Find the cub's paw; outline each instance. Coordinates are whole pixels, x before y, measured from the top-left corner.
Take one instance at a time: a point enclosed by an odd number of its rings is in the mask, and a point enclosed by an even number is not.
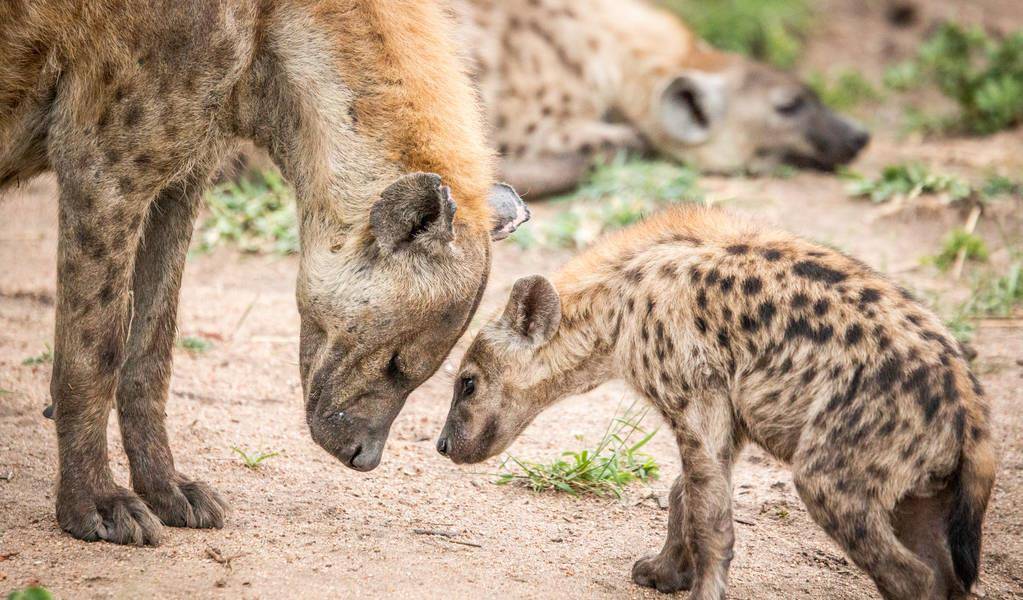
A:
[[[191,480],[178,474],[173,480],[156,488],[138,491],[140,495],[165,525],[176,527],[203,528],[222,528],[228,509],[228,505],[213,488],[202,482]]]
[[[671,593],[682,590],[689,590],[692,586],[693,574],[692,570],[682,570],[677,561],[666,560],[660,555],[651,555],[637,561],[634,565],[632,571],[632,579],[637,585],[654,588],[661,593]]]
[[[137,495],[126,489],[116,487],[108,491],[78,494],[73,497],[66,493],[58,494],[57,515],[60,527],[74,537],[87,541],[103,540],[114,543],[140,546],[147,545],[158,545],[162,539],[163,527],[160,521]]]

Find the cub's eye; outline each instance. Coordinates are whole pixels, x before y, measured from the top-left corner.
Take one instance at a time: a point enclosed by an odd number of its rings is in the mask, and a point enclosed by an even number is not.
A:
[[[776,111],[782,115],[791,116],[799,112],[805,105],[806,101],[804,95],[798,95],[784,103],[776,106]]]
[[[473,377],[468,376],[461,379],[461,397],[468,397],[472,396],[475,391],[476,387],[475,380]]]

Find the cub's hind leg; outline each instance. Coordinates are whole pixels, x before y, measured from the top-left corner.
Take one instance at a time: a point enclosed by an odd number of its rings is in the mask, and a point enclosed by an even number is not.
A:
[[[895,532],[900,541],[930,567],[935,576],[935,581],[930,596],[930,600],[945,600],[949,598],[965,598],[966,594],[955,574],[947,533],[950,495],[947,490],[942,490],[933,496],[927,497],[906,497],[896,505],[894,516]]]
[[[194,481],[176,471],[165,425],[165,407],[168,393],[176,328],[176,316],[182,272],[201,195],[208,178],[206,169],[198,168],[193,174],[165,188],[154,201],[145,226],[145,231],[136,259],[132,281],[133,323],[116,397],[119,421],[125,450],[129,460],[132,487],[166,525],[197,528],[222,527],[227,505],[213,489],[201,482]]]
[[[668,533],[663,547],[659,554],[648,556],[636,561],[632,570],[633,581],[639,585],[654,588],[661,592],[669,593],[681,590],[688,590],[692,587],[693,572],[692,551],[690,545],[691,535],[686,531],[685,498],[685,480],[681,474],[675,481],[670,491],[669,504]]]

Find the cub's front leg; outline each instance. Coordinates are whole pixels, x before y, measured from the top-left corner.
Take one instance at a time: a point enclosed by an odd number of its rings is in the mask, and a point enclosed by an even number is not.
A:
[[[669,508],[668,531],[664,546],[659,554],[645,557],[635,563],[632,570],[633,581],[639,585],[654,588],[663,593],[670,593],[682,590],[688,590],[692,587],[693,573],[692,553],[689,543],[691,537],[685,529],[687,520],[685,514],[684,487],[683,477],[680,475],[675,481],[669,494]]]

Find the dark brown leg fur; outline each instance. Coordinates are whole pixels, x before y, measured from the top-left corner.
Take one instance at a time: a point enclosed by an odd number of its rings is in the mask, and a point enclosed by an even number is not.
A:
[[[118,372],[125,357],[125,343],[130,325],[129,279],[148,202],[138,199],[133,202],[118,194],[107,178],[86,168],[91,158],[87,145],[74,146],[75,136],[56,136],[50,143],[62,145],[55,167],[60,180],[57,303],[54,367],[51,382],[51,394],[54,401],[60,468],[56,507],[59,526],[77,538],[138,545],[159,543],[162,527],[158,519],[135,494],[115,484],[107,463],[106,426],[115,395]]]
[[[945,600],[951,598],[963,598],[967,597],[955,574],[950,551],[947,534],[949,505],[948,492],[943,490],[933,497],[907,497],[896,505],[894,524],[896,534],[900,541],[930,567],[934,575],[935,581],[930,600]]]
[[[669,496],[669,508],[668,531],[664,546],[659,554],[645,557],[635,563],[632,570],[633,581],[639,585],[654,588],[661,592],[667,593],[691,589],[693,574],[691,551],[688,544],[690,537],[685,530],[686,519],[684,497],[684,479],[680,475],[674,483]]]
[[[794,479],[795,485],[811,516],[842,548],[854,562],[871,576],[883,597],[889,600],[914,600],[933,597],[930,592],[934,579],[930,568],[900,542],[892,526],[893,514],[884,508],[878,500],[865,493],[852,497],[837,492],[842,486],[832,479],[843,477],[842,473],[817,472],[809,474],[798,459],[794,466]],[[805,453],[800,449],[799,455],[810,456],[815,452]],[[826,453],[828,449],[818,447],[817,452]]]
[[[222,527],[227,504],[205,483],[193,481],[176,472],[165,426],[165,408],[169,385],[176,328],[176,316],[181,276],[200,196],[206,180],[205,174],[197,174],[183,182],[169,186],[154,201],[135,263],[133,281],[134,314],[125,362],[117,391],[117,406],[124,447],[129,460],[133,488],[166,525],[184,527]]]

